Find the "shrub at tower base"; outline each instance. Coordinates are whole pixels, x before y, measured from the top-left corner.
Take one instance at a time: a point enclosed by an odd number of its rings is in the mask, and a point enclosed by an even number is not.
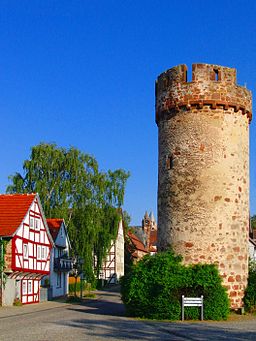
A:
[[[192,297],[197,297],[204,296],[204,319],[219,320],[227,318],[229,313],[229,300],[225,289],[221,284],[221,280],[217,268],[213,265],[201,264],[186,266],[182,265],[180,256],[176,256],[170,251],[157,254],[153,256],[147,256],[133,266],[130,272],[121,279],[121,287],[122,299],[125,305],[128,316],[155,319],[160,319],[177,320],[181,318],[181,296]],[[200,308],[196,307],[185,307],[185,319],[196,319],[200,318]]]
[[[244,299],[245,310],[249,312],[255,312],[256,310],[256,263],[255,261],[251,261],[249,264],[249,272],[247,288],[246,287]]]

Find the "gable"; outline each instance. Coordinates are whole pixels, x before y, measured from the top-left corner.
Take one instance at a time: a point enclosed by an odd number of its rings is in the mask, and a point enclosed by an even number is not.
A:
[[[41,211],[39,203],[36,197],[27,211],[22,223],[17,230],[15,234],[15,235],[34,242],[38,243],[38,242],[49,245],[51,246],[51,242],[49,234],[47,230],[48,228]]]
[[[65,247],[70,247],[70,244],[66,227],[64,220],[65,219],[54,218],[50,218],[52,219],[47,219],[47,223],[52,237],[56,246]]]
[[[57,237],[55,241],[56,246],[67,247],[69,246],[68,242],[68,238],[67,233],[65,226],[64,221],[63,221],[59,229]]]

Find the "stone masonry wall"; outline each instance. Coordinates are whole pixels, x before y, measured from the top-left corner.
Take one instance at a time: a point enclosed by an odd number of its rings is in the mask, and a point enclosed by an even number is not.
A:
[[[242,300],[247,282],[248,270],[248,235],[249,213],[249,122],[251,118],[251,93],[246,89],[236,85],[236,70],[213,65],[203,64],[194,64],[192,82],[186,83],[186,66],[182,65],[169,70],[160,76],[157,83],[156,118],[159,130],[159,162],[158,185],[158,232],[159,250],[164,250],[171,246],[175,252],[182,255],[185,263],[217,263],[224,283],[228,290],[232,308],[240,308],[243,304]]]
[[[12,240],[10,240],[6,246],[5,259],[5,271],[11,271],[12,267]]]

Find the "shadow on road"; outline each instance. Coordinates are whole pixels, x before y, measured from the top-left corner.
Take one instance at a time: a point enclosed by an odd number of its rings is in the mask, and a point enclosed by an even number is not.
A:
[[[84,329],[87,336],[96,337],[103,339],[125,340],[129,339],[136,340],[191,340],[213,341],[230,340],[234,341],[255,340],[255,332],[250,332],[235,330],[228,330],[202,324],[201,323],[195,324],[153,322],[141,321],[125,318],[119,319],[115,317],[106,320],[103,318],[100,319],[96,318],[92,320],[87,318],[69,321],[68,326],[75,328],[80,328]]]
[[[236,324],[232,323],[198,322],[163,322],[143,320],[139,320],[125,317],[125,311],[124,306],[120,300],[120,294],[114,293],[108,292],[101,292],[98,300],[85,301],[79,305],[73,305],[66,308],[70,311],[73,311],[79,314],[81,318],[75,318],[64,323],[72,328],[84,329],[85,339],[88,337],[93,340],[95,338],[102,339],[125,340],[131,339],[134,340],[165,340],[172,341],[185,340],[217,341],[228,340],[233,341],[256,340],[256,326],[249,327],[240,323]]]
[[[68,310],[79,312],[96,315],[100,315],[119,316],[125,316],[125,309],[123,304],[118,302],[111,302],[103,300],[99,300],[101,301],[93,301],[95,302],[90,301],[88,304],[84,303],[85,304],[73,306],[68,308]]]

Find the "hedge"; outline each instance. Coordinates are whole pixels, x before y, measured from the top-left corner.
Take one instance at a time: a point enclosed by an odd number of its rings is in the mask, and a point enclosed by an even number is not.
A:
[[[171,251],[159,253],[153,256],[146,256],[136,264],[132,266],[131,271],[121,279],[121,292],[128,316],[153,319],[158,319],[179,320],[181,316],[181,296],[184,295],[188,297],[197,297],[204,295],[204,319],[218,320],[227,319],[229,312],[229,301],[226,291],[222,285],[221,280],[216,265],[211,265],[201,264],[186,266],[181,263],[182,258],[176,255]],[[198,319],[200,314],[200,309],[193,307],[185,307],[185,319]]]

